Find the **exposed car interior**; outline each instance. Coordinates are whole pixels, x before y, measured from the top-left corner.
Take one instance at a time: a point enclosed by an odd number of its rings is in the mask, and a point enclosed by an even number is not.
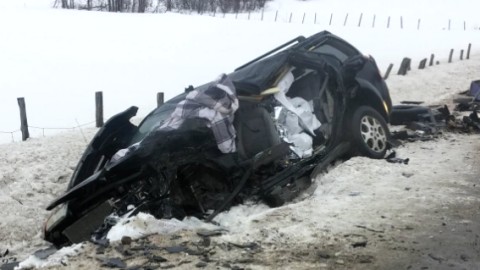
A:
[[[271,90],[264,91],[265,95],[262,99],[271,99],[272,102],[266,102],[259,103],[260,99],[246,98],[240,97],[240,107],[235,116],[235,126],[237,133],[237,149],[239,154],[242,159],[248,159],[260,152],[284,141],[291,143],[295,146],[296,142],[288,139],[288,135],[296,132],[291,129],[297,129],[290,123],[286,125],[284,117],[279,116],[279,110],[283,106],[274,98],[280,91],[279,89]],[[328,73],[322,70],[314,70],[297,66],[281,72],[275,83],[277,84],[287,72],[291,72],[293,81],[285,94],[288,102],[296,102],[292,106],[298,105],[299,101],[303,105],[308,104],[309,109],[302,111],[308,118],[312,118],[319,123],[319,127],[312,132],[307,130],[297,132],[302,134],[294,137],[303,136],[298,143],[305,143],[309,144],[312,151],[325,145],[326,141],[331,136],[331,127],[334,116],[334,91],[336,87],[333,80],[329,80],[330,76]],[[299,117],[293,116],[286,120],[287,122],[294,120]],[[297,159],[303,157],[297,155]],[[308,129],[310,125],[303,129]],[[263,106],[266,104],[270,106]]]

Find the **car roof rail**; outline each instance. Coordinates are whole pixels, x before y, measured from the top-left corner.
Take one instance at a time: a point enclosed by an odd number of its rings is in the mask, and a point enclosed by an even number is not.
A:
[[[287,42],[262,55],[243,65],[235,69],[234,71],[237,71],[246,67],[253,63],[254,63],[276,52],[297,42],[299,43],[305,40],[306,38],[303,36],[298,36],[298,37]]]

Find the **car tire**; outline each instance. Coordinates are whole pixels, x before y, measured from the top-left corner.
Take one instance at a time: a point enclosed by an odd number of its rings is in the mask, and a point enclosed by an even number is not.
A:
[[[353,113],[351,119],[349,128],[351,128],[351,139],[355,150],[360,154],[371,158],[380,159],[384,157],[387,150],[387,142],[389,133],[387,124],[385,120],[376,110],[369,106],[359,106]]]
[[[419,119],[420,115],[429,113],[429,109],[428,107],[413,105],[397,105],[393,106],[392,111],[390,115],[390,121],[391,125],[405,125],[411,122],[420,120]]]

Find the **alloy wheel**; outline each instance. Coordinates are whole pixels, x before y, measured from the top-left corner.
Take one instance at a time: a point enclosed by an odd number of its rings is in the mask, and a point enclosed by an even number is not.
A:
[[[387,139],[386,132],[380,123],[377,119],[369,115],[366,115],[362,117],[360,124],[360,129],[361,135],[366,145],[373,151],[379,153],[385,150],[387,143]]]

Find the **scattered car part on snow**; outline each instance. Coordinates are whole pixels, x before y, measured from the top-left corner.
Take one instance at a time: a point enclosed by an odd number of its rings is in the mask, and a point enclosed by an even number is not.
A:
[[[364,56],[356,49],[345,41],[325,30],[308,38],[299,37],[284,44],[210,83],[191,89],[168,101],[145,117],[138,127],[128,121],[137,113],[137,107],[132,107],[108,120],[93,139],[79,162],[65,193],[46,208],[53,211],[44,228],[45,239],[57,246],[93,239],[96,243],[104,241],[106,233],[121,216],[132,216],[142,211],[150,213],[158,218],[181,218],[193,215],[210,221],[220,212],[249,198],[264,200],[274,207],[290,200],[310,185],[312,179],[333,161],[349,152],[355,152],[374,158],[384,158],[389,137],[388,126],[392,105],[387,87],[373,58]],[[284,110],[285,122],[280,122],[276,112]]]
[[[393,125],[404,125],[414,121],[420,121],[421,115],[424,115],[429,113],[429,108],[424,106],[412,105],[395,105],[392,107],[392,111],[390,117],[390,123]]]
[[[399,103],[403,104],[408,105],[419,105],[425,103],[422,101],[402,101]]]
[[[5,263],[1,262],[4,263],[0,266],[0,270],[13,270],[18,266],[20,262],[9,262]]]
[[[119,268],[123,269],[127,267],[126,263],[119,258],[116,257],[114,258],[101,259],[102,263],[101,265],[109,268]]]
[[[472,81],[470,87],[470,94],[473,98],[473,101],[480,101],[480,80],[474,80],[476,81]]]
[[[450,110],[447,105],[437,106],[398,105],[393,106],[391,116],[391,125],[405,125],[406,129],[392,132],[388,142],[394,145],[399,145],[401,140],[410,142],[417,141],[425,141],[434,139],[444,131],[467,133],[480,133],[480,119],[477,112],[480,108],[480,102],[477,102],[471,95],[471,91],[468,90],[459,94],[453,101],[457,104],[453,113]]]
[[[52,246],[44,249],[38,250],[32,254],[39,259],[42,260],[43,260],[47,258],[51,255],[55,253],[58,250],[54,247]]]
[[[403,158],[398,158],[395,151],[392,151],[385,159],[390,163],[396,163],[403,164],[407,165],[409,162],[409,158],[401,159]]]

